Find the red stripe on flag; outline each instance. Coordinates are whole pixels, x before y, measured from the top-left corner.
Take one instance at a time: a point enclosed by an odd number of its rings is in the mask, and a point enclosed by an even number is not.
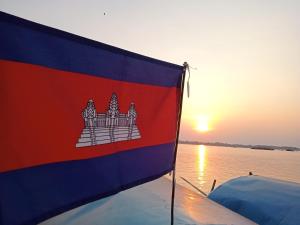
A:
[[[180,92],[179,88],[168,88],[106,79],[87,75],[56,70],[34,65],[0,60],[1,85],[0,100],[1,104],[0,119],[1,123],[0,136],[1,153],[0,162],[0,172],[29,167],[49,163],[83,159],[107,155],[140,147],[173,142],[176,138],[176,124],[178,109],[177,104]],[[89,99],[93,99],[98,113],[107,111],[109,102],[113,91],[118,95],[120,113],[127,113],[130,103],[135,102],[137,114],[137,125],[141,135],[141,139],[78,148],[75,147],[84,127],[82,112]]]

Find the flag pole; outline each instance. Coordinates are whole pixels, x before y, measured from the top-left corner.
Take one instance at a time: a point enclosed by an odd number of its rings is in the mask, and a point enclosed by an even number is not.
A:
[[[180,99],[178,117],[177,123],[176,140],[174,152],[173,170],[172,177],[172,188],[171,207],[171,225],[174,225],[174,205],[175,193],[176,179],[175,174],[176,176],[176,162],[177,152],[179,137],[180,126],[181,118],[182,107],[184,88],[186,71],[188,66],[188,62],[184,62],[183,66],[183,70],[181,83],[180,89],[181,87]]]

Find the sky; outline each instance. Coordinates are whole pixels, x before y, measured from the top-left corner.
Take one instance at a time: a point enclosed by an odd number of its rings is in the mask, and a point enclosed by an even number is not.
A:
[[[170,1],[154,0],[150,1],[142,0],[112,1],[90,0],[53,0],[49,1],[29,0],[24,1],[16,0],[0,0],[0,10],[27,19],[131,51],[181,65],[186,61],[191,65],[190,90],[190,98],[185,93],[180,136],[180,140],[192,140],[208,142],[221,142],[245,144],[260,144],[293,146],[300,147],[300,13],[300,0],[205,0],[183,1],[174,0]]]

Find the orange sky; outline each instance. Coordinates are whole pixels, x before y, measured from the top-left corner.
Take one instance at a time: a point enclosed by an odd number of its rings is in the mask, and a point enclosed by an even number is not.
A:
[[[300,53],[300,1],[294,0],[279,1],[275,0],[227,1],[216,0],[196,1],[157,1],[99,1],[91,0],[88,5],[85,1],[72,1],[72,8],[67,0],[40,1],[34,0],[21,1],[15,0],[1,0],[0,5],[1,10],[13,14],[44,24],[74,33],[135,52],[179,64],[187,61],[198,70],[191,70],[191,96],[188,100],[185,95],[182,121],[181,140],[218,141],[233,143],[287,145],[300,147],[300,69],[299,65]],[[210,131],[203,133],[196,129],[199,117],[208,118]]]

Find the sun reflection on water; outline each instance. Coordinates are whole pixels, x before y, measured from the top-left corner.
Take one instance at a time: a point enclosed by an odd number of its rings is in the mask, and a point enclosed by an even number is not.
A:
[[[198,167],[198,180],[201,182],[199,183],[203,183],[203,179],[205,171],[206,163],[206,147],[203,145],[199,145],[198,147],[197,162],[196,160]]]

